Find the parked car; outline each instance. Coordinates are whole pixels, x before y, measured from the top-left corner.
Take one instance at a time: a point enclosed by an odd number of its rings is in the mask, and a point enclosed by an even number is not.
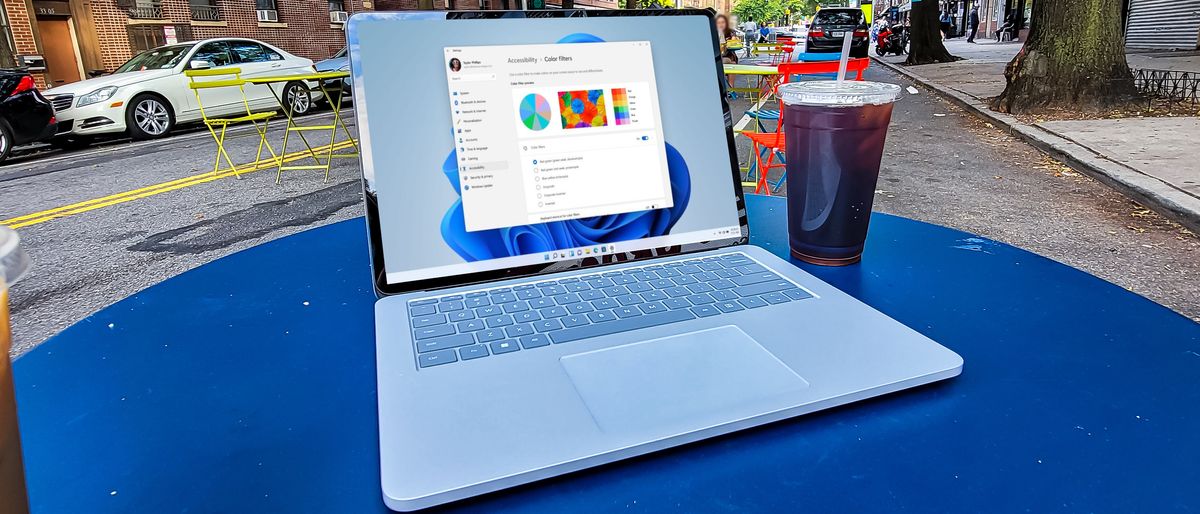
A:
[[[134,139],[151,139],[165,136],[179,123],[199,121],[203,118],[194,93],[188,86],[190,78],[183,74],[186,69],[240,68],[244,78],[314,72],[313,61],[293,55],[271,45],[254,40],[235,38],[220,38],[162,46],[136,55],[111,74],[49,89],[45,93],[57,110],[59,138],[86,139],[94,135],[127,133]],[[210,117],[246,112],[237,87],[205,89],[201,97],[205,111]],[[283,85],[283,93],[293,113],[302,114],[310,111],[320,92],[310,92],[307,84],[297,81]],[[256,111],[277,110],[279,105],[268,86],[246,84],[245,90],[251,109]]]
[[[344,47],[331,58],[316,62],[314,66],[318,72],[341,71],[349,71],[350,67],[350,63],[348,55],[348,47]],[[345,96],[342,101],[350,100],[352,96],[352,79],[348,77],[344,79],[337,79],[325,81],[324,85],[326,90],[332,94],[337,90],[341,90]]]
[[[850,57],[863,58],[868,57],[869,43],[869,33],[864,14],[862,10],[857,8],[825,8],[817,12],[808,31],[806,51],[817,53],[841,52],[844,36],[848,33],[852,34]]]
[[[10,154],[14,146],[47,140],[54,135],[56,127],[55,112],[51,104],[38,90],[32,77],[27,71],[21,70],[0,69],[0,162],[4,161]]]

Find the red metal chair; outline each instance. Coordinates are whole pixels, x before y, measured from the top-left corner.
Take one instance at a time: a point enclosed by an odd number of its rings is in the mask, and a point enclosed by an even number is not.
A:
[[[840,65],[839,61],[822,61],[820,62],[806,62],[784,63],[779,65],[780,79],[772,92],[777,96],[779,112],[777,126],[773,132],[740,132],[752,141],[752,151],[756,165],[750,170],[747,178],[753,177],[757,171],[755,193],[772,194],[771,185],[766,178],[772,168],[784,168],[784,173],[773,187],[776,192],[786,180],[786,142],[783,131],[784,119],[784,106],[778,94],[778,85],[785,84],[803,75],[821,75],[836,74]],[[869,58],[858,58],[848,60],[847,78],[859,81],[863,80],[863,72],[869,65]]]

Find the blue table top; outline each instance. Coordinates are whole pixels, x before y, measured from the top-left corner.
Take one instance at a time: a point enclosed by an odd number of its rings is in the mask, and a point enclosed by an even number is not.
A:
[[[1200,325],[1137,295],[1082,272],[1018,249],[953,230],[876,213],[862,264],[841,268],[802,267],[961,354],[967,364],[956,379],[450,505],[444,510],[537,512],[954,511],[1104,511],[1195,512],[1200,506]],[[386,512],[379,493],[372,294],[362,220],[352,220],[290,236],[220,259],[149,288],[83,320],[16,361],[15,374],[33,512]],[[753,242],[787,257],[784,200],[753,196],[747,198]]]

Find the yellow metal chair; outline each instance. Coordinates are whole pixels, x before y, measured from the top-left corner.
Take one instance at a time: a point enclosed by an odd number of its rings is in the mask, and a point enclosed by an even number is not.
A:
[[[239,168],[232,160],[224,145],[226,133],[230,124],[249,122],[253,124],[260,137],[260,141],[257,150],[255,161],[249,165],[252,169],[258,165],[262,157],[262,153],[264,146],[272,156],[272,163],[282,162],[281,156],[276,154],[267,139],[270,118],[277,116],[277,111],[253,113],[251,109],[245,91],[246,82],[241,76],[240,68],[186,70],[185,74],[189,79],[189,88],[193,90],[204,122],[217,143],[217,154],[214,164],[214,174],[218,171],[221,158],[224,157],[236,177],[240,179]],[[241,94],[242,103],[245,109],[245,115],[212,118],[206,113],[200,93],[201,89],[217,88],[222,87],[237,87]],[[196,80],[203,77],[209,80]],[[218,78],[229,76],[233,78]]]

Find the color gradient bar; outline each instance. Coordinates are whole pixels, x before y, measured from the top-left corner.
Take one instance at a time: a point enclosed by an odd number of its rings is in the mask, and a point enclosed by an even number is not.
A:
[[[627,125],[631,123],[630,118],[628,97],[626,89],[622,88],[616,88],[612,90],[615,125]]]

